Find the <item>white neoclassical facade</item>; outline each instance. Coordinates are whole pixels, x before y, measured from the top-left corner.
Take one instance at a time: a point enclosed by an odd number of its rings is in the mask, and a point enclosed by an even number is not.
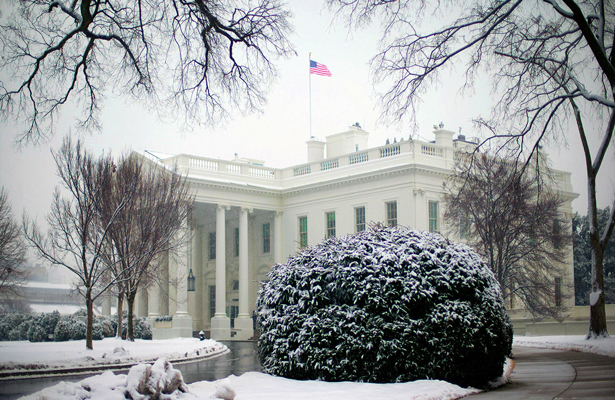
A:
[[[265,281],[272,265],[284,261],[303,246],[316,244],[329,235],[339,236],[363,230],[370,221],[403,225],[420,230],[448,232],[443,223],[442,185],[453,168],[455,150],[463,146],[475,146],[473,142],[444,129],[434,130],[435,142],[408,140],[368,148],[368,133],[353,125],[348,131],[328,136],[324,142],[314,138],[308,141],[308,163],[280,169],[267,168],[262,161],[246,159],[227,161],[184,154],[159,159],[166,166],[177,165],[181,173],[186,175],[196,199],[191,222],[192,240],[178,256],[168,258],[160,280],[172,283],[151,289],[137,300],[138,315],[149,317],[154,327],[154,337],[191,336],[202,329],[218,340],[246,340],[254,335],[252,318],[260,282]],[[568,200],[561,212],[570,220],[572,215],[571,202],[576,196],[573,192],[568,171],[554,171],[555,181]],[[567,279],[573,280],[573,259],[570,251]],[[194,291],[188,291],[187,276],[195,277]],[[155,321],[166,315],[173,316],[172,321]]]

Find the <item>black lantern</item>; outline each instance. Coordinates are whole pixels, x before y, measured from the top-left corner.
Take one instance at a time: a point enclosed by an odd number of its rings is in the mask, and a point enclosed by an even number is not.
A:
[[[195,290],[195,278],[192,272],[192,269],[190,269],[189,274],[187,280],[187,291],[192,292],[196,291]]]

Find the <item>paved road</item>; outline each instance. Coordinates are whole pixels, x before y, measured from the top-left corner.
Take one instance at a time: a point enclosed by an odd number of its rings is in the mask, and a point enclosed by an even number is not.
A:
[[[516,366],[511,377],[511,383],[492,391],[469,396],[468,400],[508,400],[531,399],[541,400],[548,399],[615,399],[615,358],[595,355],[586,353],[521,347],[513,347]]]

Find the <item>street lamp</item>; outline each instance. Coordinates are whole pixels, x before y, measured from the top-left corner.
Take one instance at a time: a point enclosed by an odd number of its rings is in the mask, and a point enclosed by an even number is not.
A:
[[[190,269],[189,274],[187,280],[187,291],[192,292],[196,291],[195,290],[195,278],[192,272],[192,269]]]

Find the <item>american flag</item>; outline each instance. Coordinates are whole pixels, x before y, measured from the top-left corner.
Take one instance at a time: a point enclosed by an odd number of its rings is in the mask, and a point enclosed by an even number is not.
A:
[[[326,76],[331,77],[332,75],[326,66],[317,62],[310,60],[310,74],[314,74],[322,76]]]

